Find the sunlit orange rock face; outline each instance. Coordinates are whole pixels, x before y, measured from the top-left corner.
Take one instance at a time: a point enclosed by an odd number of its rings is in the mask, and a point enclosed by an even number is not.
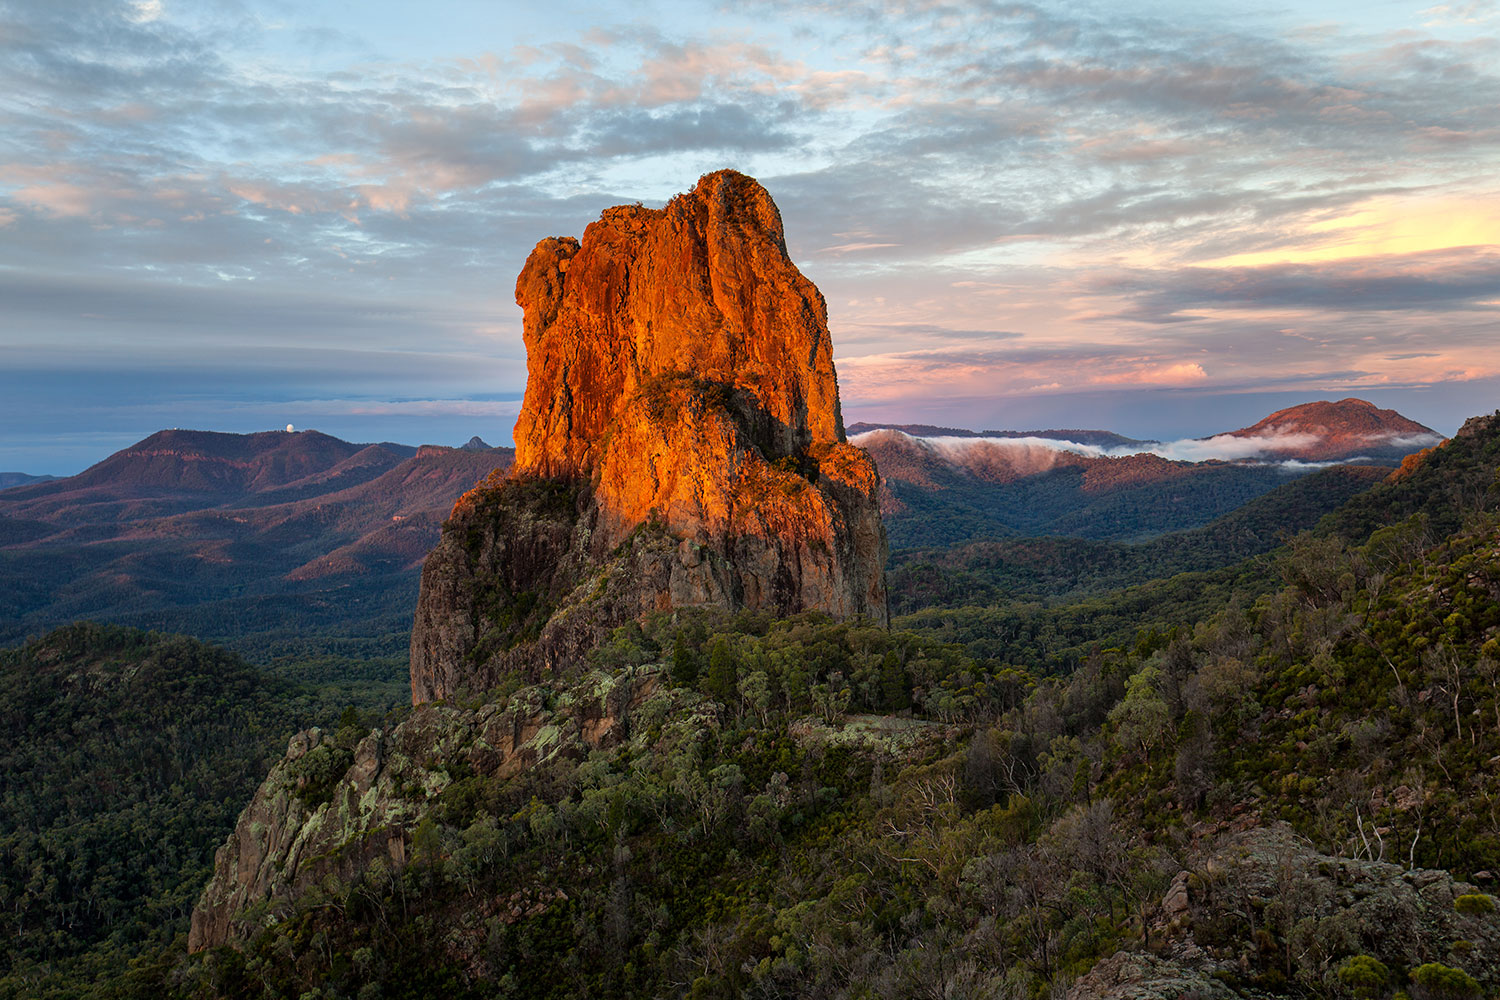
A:
[[[516,460],[509,478],[484,485],[460,502],[425,570],[412,649],[413,699],[419,702],[489,685],[508,672],[560,670],[623,622],[651,611],[698,605],[887,618],[883,574],[885,541],[877,506],[878,477],[869,455],[845,441],[823,297],[788,258],[779,211],[764,188],[746,175],[721,170],[658,210],[629,205],[609,209],[577,239],[553,237],[539,242],[517,279],[516,298],[524,311],[529,383],[515,432]]]
[[[517,471],[550,477],[594,469],[607,450],[604,435],[654,378],[680,373],[734,388],[747,396],[765,425],[757,429],[779,455],[817,444],[836,444],[844,438],[823,297],[787,257],[780,215],[766,190],[752,179],[728,170],[705,176],[691,193],[673,199],[661,211],[626,205],[610,209],[586,229],[582,241],[555,237],[539,242],[517,280],[516,301],[524,310],[529,379],[524,409],[516,426]]]

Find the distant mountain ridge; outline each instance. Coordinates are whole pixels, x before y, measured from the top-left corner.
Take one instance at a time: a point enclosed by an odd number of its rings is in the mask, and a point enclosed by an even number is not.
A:
[[[47,475],[33,475],[17,472],[0,472],[0,491],[24,485],[54,480],[59,477]]]
[[[948,437],[1005,439],[1038,438],[1111,448],[1154,443],[1145,440],[1132,438],[1109,431],[1088,429],[1002,430],[977,431],[920,424],[898,424],[859,422],[846,427],[846,432],[851,438],[878,430],[894,430],[916,437]]]
[[[236,636],[278,634],[286,643],[309,631],[353,626],[399,652],[416,590],[417,571],[457,498],[495,468],[508,468],[514,453],[474,438],[460,448],[349,442],[315,431],[239,434],[177,429],[160,431],[69,478],[29,482],[0,492],[0,586],[10,598],[0,610],[0,642],[10,642],[65,622],[88,617],[185,632],[234,644]],[[1170,445],[1178,450],[1260,456],[1250,461],[1180,461],[1165,446],[1101,430],[973,431],[924,425],[852,424],[848,434],[874,456],[881,474],[881,508],[893,548],[944,546],[978,540],[1050,536],[1135,541],[1206,524],[1286,482],[1288,463],[1327,462],[1346,455],[1395,464],[1403,454],[1440,440],[1429,428],[1363,401],[1345,400],[1291,406],[1237,431]],[[1169,454],[1122,451],[1154,445]]]
[[[158,432],[73,476],[16,488],[5,493],[0,515],[60,524],[109,523],[175,514],[224,505],[265,506],[326,494],[368,482],[414,456],[418,449],[400,444],[354,444],[314,431],[241,434],[172,429]]]
[[[1134,438],[1102,429],[992,430],[978,431],[932,425],[859,422],[846,428],[850,437],[864,437],[876,431],[897,431],[914,438],[935,439],[1037,440],[1064,442],[1086,447],[1081,453],[1088,457],[1128,458],[1129,449],[1161,454],[1161,446],[1199,442],[1207,444],[1231,437],[1261,443],[1256,452],[1245,452],[1234,457],[1315,462],[1365,460],[1398,462],[1405,455],[1443,440],[1439,433],[1390,409],[1381,409],[1366,401],[1351,397],[1336,401],[1314,401],[1278,410],[1251,426],[1178,442]],[[1092,455],[1092,449],[1104,449],[1108,455]]]
[[[378,618],[381,635],[409,614],[419,567],[457,498],[496,468],[509,468],[513,450],[351,443],[314,431],[246,434],[167,429],[118,452],[76,476],[23,486],[0,493],[0,586],[14,597],[0,619],[0,641],[10,641],[59,623],[88,617],[226,638],[261,627],[290,630],[307,613],[319,621],[359,617],[361,602]],[[269,613],[267,601],[284,605],[279,613]]]
[[[852,440],[872,453],[882,478],[882,510],[893,547],[948,545],[975,540],[1056,535],[1120,541],[1145,539],[1164,532],[1196,528],[1275,488],[1289,476],[1331,463],[1398,464],[1405,455],[1441,441],[1441,435],[1399,414],[1358,399],[1313,402],[1283,409],[1250,426],[1206,437],[1167,442],[1139,440],[1103,430],[973,431],[924,425],[855,424],[849,428]]]

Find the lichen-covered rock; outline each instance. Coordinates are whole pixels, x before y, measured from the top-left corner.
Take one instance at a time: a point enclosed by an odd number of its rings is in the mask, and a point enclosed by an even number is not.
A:
[[[1075,982],[1066,995],[1067,1000],[1230,1000],[1240,995],[1199,968],[1147,953],[1120,952],[1101,962],[1087,975]]]
[[[1406,868],[1389,862],[1324,855],[1283,824],[1251,829],[1221,841],[1174,879],[1158,911],[1152,953],[1121,952],[1101,963],[1069,989],[1068,1000],[1152,1000],[1156,998],[1285,995],[1344,995],[1337,973],[1352,956],[1368,955],[1393,968],[1409,970],[1435,960],[1476,978],[1488,995],[1500,984],[1500,915],[1482,905],[1459,905],[1460,897],[1475,898],[1478,890],[1442,871]]]
[[[571,667],[613,628],[648,611],[694,605],[888,618],[883,573],[886,545],[877,504],[878,476],[868,455],[845,440],[823,298],[787,257],[779,213],[765,190],[749,177],[721,170],[658,210],[627,206],[609,209],[577,239],[552,237],[539,243],[517,279],[516,298],[524,310],[529,382],[516,430],[517,458],[510,476],[484,484],[460,501],[425,567],[410,657],[414,704],[488,687],[519,668],[533,677]]]
[[[214,873],[192,913],[188,947],[194,951],[247,938],[261,922],[277,920],[294,899],[330,874],[350,880],[382,858],[394,867],[405,865],[413,833],[431,803],[460,772],[503,779],[555,758],[582,759],[591,749],[615,747],[631,735],[631,715],[651,697],[675,698],[652,669],[611,676],[595,671],[566,688],[543,686],[522,689],[504,701],[472,709],[443,704],[422,705],[391,731],[374,730],[348,748],[316,728],[297,735],[243,812],[235,829],[216,853]]]

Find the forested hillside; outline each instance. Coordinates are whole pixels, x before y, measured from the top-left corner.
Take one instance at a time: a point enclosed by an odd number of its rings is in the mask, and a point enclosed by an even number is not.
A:
[[[1274,548],[1299,531],[1313,527],[1322,517],[1387,477],[1391,471],[1379,466],[1339,466],[1290,480],[1200,528],[1166,534],[1137,545],[1057,536],[971,543],[947,548],[895,550],[890,563],[889,584],[893,613],[902,614],[934,607],[954,607],[1035,601],[1051,604],[1067,603],[1186,572],[1204,572],[1232,566]]]
[[[1103,542],[1138,542],[1207,525],[1329,462],[1396,466],[1409,454],[1442,440],[1436,432],[1396,413],[1353,398],[1336,401],[1314,401],[1275,412],[1251,427],[1203,438],[1164,443],[1138,441],[1099,431],[975,432],[926,426],[890,427],[859,425],[856,441],[876,458],[882,477],[882,508],[893,550],[1041,537],[1082,538]],[[1311,501],[1354,483],[1346,478],[1327,478],[1302,498]],[[1336,470],[1345,476],[1358,474],[1349,467]]]
[[[978,540],[1039,536],[1043,535],[1097,540],[1134,541],[1201,526],[1284,484],[1291,476],[1278,467],[1210,463],[1173,463],[1147,455],[1090,461],[1113,464],[1104,483],[1093,482],[1082,465],[1065,465],[1010,481],[988,482],[941,468],[930,473],[936,489],[892,477],[886,470],[895,463],[889,449],[872,448],[883,474],[883,509],[893,550],[921,546],[952,546]]]
[[[20,649],[0,652],[0,936],[0,995],[38,996],[49,970],[58,971],[61,996],[76,988],[72,977],[112,976],[133,956],[165,947],[186,930],[186,918],[208,873],[213,851],[292,733],[315,723],[330,725],[346,709],[344,721],[359,726],[404,700],[404,688],[369,682],[318,686],[271,675],[222,650],[187,639],[84,623],[64,628]],[[291,672],[315,674],[316,663],[287,668]]]
[[[314,431],[231,434],[173,429],[152,435],[75,476],[6,490],[0,496],[0,586],[9,598],[0,608],[0,643],[16,643],[77,619],[103,620],[145,629],[185,633],[232,648],[259,663],[287,657],[405,658],[420,565],[457,497],[497,467],[509,466],[511,450],[349,443]]]

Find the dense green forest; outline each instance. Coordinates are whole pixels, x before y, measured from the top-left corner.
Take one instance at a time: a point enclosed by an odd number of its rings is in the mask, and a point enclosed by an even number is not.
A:
[[[1139,481],[1122,481],[1104,489],[1092,489],[1083,468],[1064,467],[1002,483],[988,482],[955,472],[934,471],[934,487],[892,478],[884,481],[894,503],[886,504],[885,521],[892,549],[962,545],[973,541],[1044,536],[1097,540],[1140,541],[1165,533],[1197,528],[1293,481],[1296,474],[1271,465],[1255,466],[1236,463],[1205,462],[1163,477],[1156,469],[1140,470]]]
[[[415,570],[351,577],[330,588],[321,581],[299,584],[277,579],[278,592],[235,593],[187,576],[140,594],[136,585],[121,588],[119,599],[105,616],[110,622],[148,631],[188,634],[238,652],[255,663],[336,655],[351,660],[404,660],[410,635],[411,615],[420,581]],[[99,564],[132,553],[137,546],[103,542],[97,546],[40,551],[0,551],[0,576],[13,593],[15,612],[0,620],[0,643],[16,644],[34,638],[51,625],[37,626],[33,620],[53,622],[66,613],[73,580]],[[164,578],[170,577],[172,562],[192,559],[177,554],[157,567]],[[97,600],[99,587],[83,588],[81,599]]]
[[[1500,757],[1500,420],[1483,423],[1266,552],[1274,527],[1294,517],[1271,506],[1243,512],[1244,534],[1096,553],[1113,588],[1007,568],[1024,548],[1006,549],[970,606],[959,591],[882,629],[866,623],[677,611],[622,628],[593,655],[592,674],[502,689],[411,716],[438,736],[399,792],[415,819],[403,865],[349,840],[298,896],[256,910],[250,940],[188,957],[180,940],[186,878],[173,898],[147,884],[127,911],[149,932],[118,940],[68,924],[16,964],[0,995],[158,997],[694,996],[831,997],[1266,996],[1476,998],[1500,992],[1500,792],[1495,769]],[[524,711],[546,753],[518,772],[490,769],[462,721],[501,711]],[[336,809],[343,784],[310,770],[307,755],[272,772],[313,808]],[[341,675],[344,663],[287,664],[277,674],[251,673],[236,698],[251,705],[291,684],[285,673]],[[275,752],[245,750],[241,790],[223,793],[222,831]],[[347,761],[369,720],[350,713],[320,761]],[[41,684],[44,645],[10,655],[27,683]],[[578,735],[603,715],[620,725],[620,740],[595,746]],[[97,960],[45,965],[48,947]],[[972,551],[952,557],[965,573],[987,572]],[[157,825],[199,800],[184,792]],[[1056,566],[1061,549],[1040,549],[1039,565]],[[1232,562],[1239,543],[1260,554]]]
[[[0,936],[0,989],[24,997],[48,969],[68,976],[117,971],[131,956],[168,946],[179,934],[209,872],[211,855],[291,734],[313,724],[378,716],[405,700],[403,686],[350,676],[341,663],[329,678],[327,662],[284,662],[276,673],[254,667],[233,654],[187,638],[84,623],[57,630],[38,642],[0,653]]]
[[[889,566],[888,582],[893,613],[903,614],[934,607],[990,606],[1016,602],[1071,603],[1186,572],[1203,572],[1233,566],[1253,556],[1268,552],[1388,476],[1390,469],[1374,466],[1339,466],[1292,479],[1199,528],[1160,535],[1150,541],[1132,544],[1065,537],[1022,538],[970,543],[949,548],[895,549]]]

